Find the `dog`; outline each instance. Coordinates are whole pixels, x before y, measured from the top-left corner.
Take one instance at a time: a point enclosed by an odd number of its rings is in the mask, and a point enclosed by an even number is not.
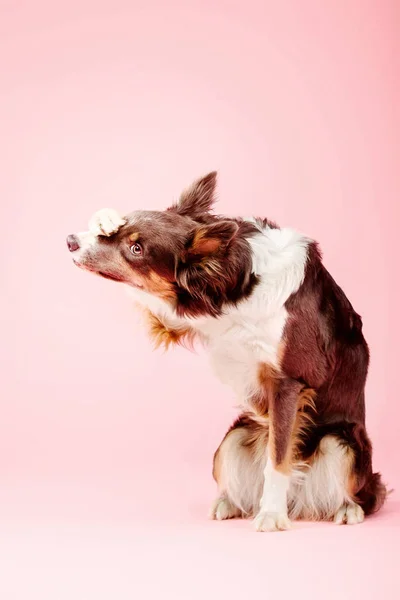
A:
[[[362,332],[362,321],[343,292],[323,265],[318,243],[290,228],[282,228],[265,218],[230,218],[213,214],[217,173],[213,172],[193,183],[180,197],[179,201],[164,211],[135,211],[124,217],[111,209],[100,210],[89,221],[89,231],[68,236],[67,244],[76,265],[101,276],[130,286],[136,301],[144,311],[155,345],[192,344],[198,339],[207,347],[213,368],[220,380],[232,387],[244,411],[226,434],[214,456],[213,474],[218,486],[218,496],[211,509],[211,517],[218,520],[253,516],[256,531],[287,530],[294,519],[331,520],[339,524],[356,524],[382,507],[388,493],[380,475],[372,470],[372,446],[365,427],[365,387],[369,362],[369,349]]]

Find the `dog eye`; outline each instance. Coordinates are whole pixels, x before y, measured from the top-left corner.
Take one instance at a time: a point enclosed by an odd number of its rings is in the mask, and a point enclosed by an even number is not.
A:
[[[130,248],[131,253],[136,256],[138,256],[142,254],[142,248],[140,244],[138,243],[134,243]]]

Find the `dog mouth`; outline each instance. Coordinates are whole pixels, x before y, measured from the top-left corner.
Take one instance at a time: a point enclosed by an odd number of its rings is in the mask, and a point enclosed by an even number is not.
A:
[[[122,283],[126,283],[135,288],[143,290],[144,286],[138,282],[129,280],[127,280],[123,277],[114,273],[109,272],[104,270],[100,270],[89,264],[80,262],[73,258],[73,263],[78,267],[83,270],[87,271],[106,279],[113,281]]]
[[[130,286],[140,290],[144,289],[143,285],[140,284],[136,282],[134,282],[130,280],[126,280],[122,277],[117,276],[117,275],[102,271],[91,271],[106,279],[118,282],[125,283],[129,284]]]
[[[83,270],[91,272],[104,278],[107,279],[119,282],[123,281],[123,278],[115,274],[106,271],[100,270],[89,264],[82,263],[76,260],[76,259],[72,259],[75,265]]]
[[[122,282],[123,280],[122,278],[117,276],[113,274],[102,271],[92,271],[94,272],[102,277],[113,281]]]

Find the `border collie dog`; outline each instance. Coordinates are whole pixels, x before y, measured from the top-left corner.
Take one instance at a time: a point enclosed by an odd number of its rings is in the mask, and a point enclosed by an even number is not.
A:
[[[379,474],[372,471],[372,448],[365,426],[365,389],[369,360],[369,350],[362,332],[362,322],[342,290],[323,266],[317,243],[292,229],[279,227],[267,219],[222,217],[212,213],[217,174],[213,172],[197,181],[182,194],[179,201],[165,211],[135,211],[122,218],[115,210],[102,209],[91,218],[88,232],[68,236],[67,243],[75,265],[109,279],[127,284],[147,316],[150,334],[158,345],[166,346],[200,340],[207,348],[214,371],[222,381],[232,387],[244,411],[226,434],[214,456],[213,474],[218,486],[218,496],[210,510],[214,519],[253,516],[256,531],[284,530],[290,528],[290,519],[331,520],[337,523],[355,524],[380,509],[388,494]]]

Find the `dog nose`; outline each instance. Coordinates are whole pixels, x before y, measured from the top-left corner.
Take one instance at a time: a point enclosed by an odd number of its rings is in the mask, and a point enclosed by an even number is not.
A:
[[[79,249],[79,244],[77,236],[72,234],[73,235],[68,235],[67,240],[66,240],[68,248],[70,252],[73,252]]]

